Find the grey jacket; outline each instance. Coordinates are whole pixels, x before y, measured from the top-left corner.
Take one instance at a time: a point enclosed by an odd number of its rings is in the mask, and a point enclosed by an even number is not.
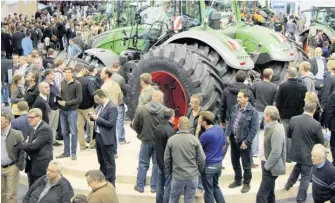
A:
[[[285,171],[286,159],[286,151],[285,136],[285,132],[282,124],[281,124],[276,121],[269,126],[265,131],[264,136],[264,153],[266,160],[264,167],[266,170],[270,170],[272,176],[276,176],[283,175],[287,172]]]
[[[24,139],[21,132],[17,130],[11,129],[10,129],[9,133],[5,141],[6,145],[6,149],[8,153],[8,155],[15,163],[18,168],[18,169],[22,171],[25,167],[25,159],[26,153],[18,147],[23,143]]]
[[[18,102],[26,100],[24,98],[25,92],[23,87],[21,87],[17,86],[11,96],[11,101],[13,104],[17,104]]]
[[[315,92],[315,77],[312,72],[309,72],[307,75],[302,77],[302,82],[306,87],[308,92]]]
[[[170,175],[171,173],[174,179],[181,180],[187,180],[197,178],[199,173],[202,173],[205,163],[206,156],[198,139],[187,131],[178,131],[176,134],[169,138],[164,154],[164,158],[165,172]]]

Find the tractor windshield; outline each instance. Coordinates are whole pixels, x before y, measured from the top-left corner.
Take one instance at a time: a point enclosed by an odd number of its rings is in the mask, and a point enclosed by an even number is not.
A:
[[[326,8],[321,10],[320,10],[317,15],[317,22],[328,25],[329,26],[333,29],[335,29],[335,8]]]
[[[195,1],[197,0],[192,1],[188,0],[184,0],[179,2],[178,8],[180,8],[180,13],[183,19],[183,24],[188,24],[184,26],[191,27],[197,26],[201,25],[201,18],[200,1]]]
[[[212,3],[212,8],[216,10],[216,11],[221,13],[221,21],[222,25],[225,25],[231,22],[232,20],[232,11],[231,2],[226,0],[217,0]]]

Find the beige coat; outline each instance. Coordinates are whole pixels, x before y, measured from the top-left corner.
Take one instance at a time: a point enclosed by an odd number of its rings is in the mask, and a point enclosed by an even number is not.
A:
[[[112,104],[118,105],[123,104],[123,94],[119,85],[115,82],[110,79],[106,81],[105,81],[101,88],[103,90],[107,92],[108,94],[109,99],[114,103]]]
[[[87,197],[88,201],[88,203],[119,203],[118,197],[117,197],[114,186],[111,183],[107,182],[106,184],[99,188],[95,190],[90,192]]]

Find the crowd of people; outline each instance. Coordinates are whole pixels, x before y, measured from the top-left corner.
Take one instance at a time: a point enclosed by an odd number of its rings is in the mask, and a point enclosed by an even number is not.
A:
[[[335,55],[323,57],[325,50],[316,46],[315,56],[297,66],[292,65],[287,69],[286,80],[279,85],[272,83],[273,69],[263,69],[263,79],[248,85],[244,82],[248,79],[245,71],[240,70],[236,72],[235,80],[227,84],[221,96],[221,108],[217,115],[204,109],[202,95],[196,94],[190,96],[189,111],[176,122],[174,110],[164,106],[164,94],[154,86],[151,75],[147,72],[140,75],[141,91],[136,112],[130,125],[141,142],[136,184],[133,189],[143,194],[151,158],[153,164],[150,184],[151,192],[156,194],[156,203],[177,203],[183,193],[185,203],[193,203],[196,195],[204,198],[205,203],[225,203],[225,198],[218,183],[223,169],[222,163],[230,146],[231,162],[235,176],[228,188],[236,188],[242,186],[241,193],[250,192],[252,179],[252,168],[261,167],[263,178],[256,197],[256,203],[275,202],[275,186],[277,177],[286,174],[286,163],[296,162],[295,166],[283,188],[288,190],[301,178],[296,202],[305,202],[310,181],[312,181],[312,195],[315,202],[319,203],[327,201],[335,203],[335,162],[328,162],[326,145],[329,141],[331,154],[335,158]],[[118,145],[128,144],[124,130],[125,110],[125,80],[121,73],[120,63],[116,60],[112,67],[105,67],[100,70],[96,66],[77,64],[73,67],[68,67],[64,61],[57,58],[57,52],[66,50],[69,58],[80,54],[85,49],[76,43],[78,36],[83,42],[91,35],[97,34],[103,31],[103,25],[96,25],[88,19],[79,22],[60,15],[51,16],[47,10],[39,11],[31,19],[16,15],[7,17],[3,23],[1,63],[2,105],[11,109],[7,112],[2,108],[1,119],[2,156],[1,154],[2,202],[17,202],[17,186],[20,177],[19,171],[25,170],[28,176],[29,188],[23,203],[50,202],[98,203],[103,202],[115,203],[119,202],[115,189],[117,183],[115,158],[118,158]],[[100,166],[99,170],[90,170],[85,175],[87,183],[93,190],[87,195],[75,195],[70,182],[62,173],[62,167],[57,159],[77,159],[77,146],[78,142],[80,150],[91,150],[96,152]],[[64,145],[63,153],[54,156],[54,148]],[[254,157],[260,157],[261,166],[254,162]],[[332,55],[334,43],[334,39],[328,51]],[[57,137],[63,137],[63,143],[57,141]],[[260,136],[262,125],[264,129],[264,136]]]

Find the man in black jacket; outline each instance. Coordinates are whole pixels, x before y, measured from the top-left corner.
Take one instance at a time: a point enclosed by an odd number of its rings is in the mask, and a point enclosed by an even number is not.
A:
[[[10,103],[8,103],[9,93],[9,83],[8,70],[13,68],[13,64],[12,60],[8,59],[5,56],[5,54],[2,50],[1,55],[1,102],[5,104],[6,106]]]
[[[50,48],[47,51],[47,55],[43,60],[43,67],[46,69],[51,68],[51,69],[55,68],[54,65],[54,61],[56,57],[56,51],[54,49]]]
[[[56,203],[70,203],[71,199],[74,195],[73,189],[69,181],[62,175],[60,162],[55,161],[51,161],[48,166],[47,170],[47,174],[41,177],[30,187],[23,200],[23,203],[51,202]]]
[[[12,36],[12,43],[13,51],[14,53],[20,55],[18,56],[22,56],[23,54],[23,52],[22,43],[21,43],[23,38],[25,38],[25,34],[22,31],[22,27],[17,27],[16,31]]]
[[[287,191],[295,184],[298,179],[299,175],[301,175],[301,177],[298,194],[297,195],[297,202],[305,202],[307,196],[307,192],[310,180],[310,176],[312,165],[312,159],[311,155],[312,149],[315,144],[324,144],[324,140],[320,123],[316,121],[313,117],[316,110],[317,104],[314,102],[306,102],[304,109],[304,113],[301,115],[292,117],[289,123],[289,126],[287,132],[287,137],[292,139],[292,143],[294,143],[294,147],[291,148],[289,153],[292,161],[296,162],[296,164],[286,184],[285,183],[285,188]]]
[[[298,75],[296,67],[290,67],[287,71],[287,81],[281,84],[278,89],[277,96],[276,105],[279,111],[284,127],[286,134],[286,138],[288,133],[287,134],[288,127],[291,117],[299,115],[303,113],[304,99],[306,91],[307,93],[307,88],[302,83],[297,80]],[[290,154],[289,153],[291,146],[291,139],[287,138],[286,141],[286,161],[291,162]]]
[[[327,128],[331,131],[330,144],[331,154],[332,152],[332,157],[335,157],[335,115],[335,90],[330,96],[328,100],[321,119],[321,125],[326,128]],[[333,164],[335,167],[335,158],[333,158]]]
[[[90,113],[89,117],[95,121],[94,132],[94,136],[96,143],[96,148],[98,159],[100,165],[100,169],[105,176],[108,181],[115,187],[116,173],[115,175],[116,168],[115,164],[114,149],[117,145],[116,130],[117,114],[118,116],[117,107],[109,99],[106,91],[100,89],[94,92],[94,99],[96,103],[100,105],[97,110],[97,113]]]
[[[39,94],[38,86],[37,82],[39,78],[39,74],[38,73],[33,71],[29,71],[26,77],[26,78],[27,85],[25,89],[25,93],[24,97],[26,102],[27,100],[29,108],[33,108],[32,107],[35,101]]]
[[[64,140],[64,153],[63,153],[55,158],[62,158],[71,157],[72,161],[77,159],[76,153],[77,149],[78,135],[77,124],[78,114],[77,109],[82,100],[82,88],[81,83],[73,78],[73,68],[67,67],[64,71],[64,79],[61,83],[61,98],[58,99],[58,103],[61,107],[60,114],[60,118],[62,129],[62,133]],[[70,149],[70,133],[71,135],[71,152]]]
[[[90,146],[91,150],[95,148],[95,142],[93,139],[94,124],[95,123],[90,120],[89,114],[94,112],[94,100],[93,95],[94,91],[93,84],[88,77],[86,77],[88,71],[86,66],[80,65],[82,64],[78,64],[75,66],[76,78],[81,84],[82,88],[82,101],[79,105],[78,110],[78,134],[80,149],[84,150],[88,148],[86,145],[85,138],[85,128],[86,122],[89,126]]]
[[[171,185],[171,181],[172,177],[164,172],[165,169],[164,164],[164,154],[167,143],[169,138],[176,133],[176,132],[173,127],[174,123],[174,119],[175,115],[174,110],[170,109],[166,109],[163,113],[164,115],[164,119],[162,123],[156,127],[154,132],[155,138],[156,154],[158,169],[157,185],[156,188],[157,188],[156,195],[156,202],[167,203],[168,203],[170,195]]]
[[[27,154],[26,162],[27,162],[25,171],[28,175],[29,188],[34,182],[42,176],[46,174],[46,170],[50,161],[53,159],[52,135],[52,131],[48,124],[42,120],[42,112],[39,108],[34,108],[29,111],[28,116],[29,123],[31,127],[28,134],[29,138],[28,142],[25,142],[19,147],[24,150]]]
[[[47,123],[49,124],[49,112],[51,111],[50,107],[48,103],[48,97],[50,93],[50,88],[48,83],[46,82],[41,82],[38,86],[40,94],[39,95],[36,99],[32,107],[33,108],[39,108],[42,112],[42,120]]]
[[[157,169],[156,156],[156,151],[154,134],[154,130],[158,125],[162,123],[164,117],[163,114],[165,107],[162,103],[163,103],[163,94],[161,91],[155,90],[152,95],[152,100],[146,104],[141,106],[136,110],[134,118],[132,122],[132,127],[136,132],[138,137],[141,141],[140,157],[137,178],[137,183],[134,188],[137,192],[143,193],[144,189],[147,172],[150,162],[150,158],[152,158],[153,163],[151,180],[150,183],[151,188],[151,192],[156,192]]]
[[[1,30],[1,50],[6,52],[6,58],[10,59],[12,55],[13,50],[12,45],[11,43],[12,39],[11,35],[3,28]]]
[[[334,59],[330,59],[327,64],[327,68],[330,73],[325,82],[323,87],[319,93],[320,104],[322,109],[324,109],[326,106],[327,101],[330,95],[334,90],[335,92],[335,61]]]
[[[61,52],[64,48],[63,37],[66,36],[66,29],[64,23],[60,20],[62,19],[58,19],[57,22],[56,27],[58,32],[57,35],[58,33],[57,37],[60,44],[60,50]]]

